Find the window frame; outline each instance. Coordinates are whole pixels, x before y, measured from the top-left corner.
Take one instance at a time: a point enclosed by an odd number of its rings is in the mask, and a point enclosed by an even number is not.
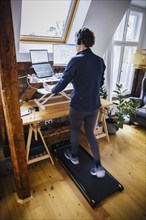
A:
[[[66,43],[67,39],[68,39],[71,28],[74,20],[75,16],[79,3],[80,0],[73,0],[73,5],[69,13],[66,26],[63,37],[61,38],[50,37],[40,36],[36,36],[36,37],[34,36],[20,35],[20,42],[26,42],[43,43]]]
[[[115,80],[116,83],[121,83],[120,81],[122,74],[122,69],[124,53],[126,47],[136,47],[136,49],[138,48],[141,40],[141,36],[143,27],[144,17],[144,11],[142,10],[140,10],[134,7],[132,7],[128,9],[126,13],[126,16],[124,24],[123,36],[122,40],[115,40],[113,41],[114,47],[117,46],[119,46],[121,48],[120,53],[119,63],[118,70],[117,78]],[[128,26],[128,24],[130,13],[131,11],[135,11],[143,14],[143,17],[141,26],[140,35],[138,41],[127,41],[126,38]],[[134,68],[133,66],[133,71],[131,72],[132,76],[132,81],[134,77]],[[128,87],[127,94],[130,94],[132,89],[131,87],[130,91]],[[114,87],[114,85],[112,86]],[[112,88],[114,89],[116,88]],[[131,84],[132,86],[132,83]]]

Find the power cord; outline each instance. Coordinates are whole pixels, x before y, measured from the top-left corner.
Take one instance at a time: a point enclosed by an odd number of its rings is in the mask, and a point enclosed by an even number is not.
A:
[[[23,76],[18,77],[18,79],[27,78],[27,75]]]
[[[33,89],[37,90],[38,88],[31,86],[31,85],[28,80],[29,78],[28,79],[29,75],[26,80],[29,87],[31,87]]]

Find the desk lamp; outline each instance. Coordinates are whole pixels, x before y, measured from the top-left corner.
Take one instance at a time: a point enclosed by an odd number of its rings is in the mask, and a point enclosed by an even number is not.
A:
[[[146,69],[146,49],[138,49],[135,54],[134,53],[133,60],[132,61],[135,68],[138,69]]]

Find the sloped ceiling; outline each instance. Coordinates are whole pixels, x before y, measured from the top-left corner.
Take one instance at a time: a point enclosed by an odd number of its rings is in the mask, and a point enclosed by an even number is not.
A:
[[[110,41],[111,41],[112,37],[124,15],[129,6],[131,2],[131,0],[109,0],[103,0],[105,1],[97,0],[93,0],[91,3],[83,26],[85,27],[89,27],[94,33],[96,38],[96,42],[93,48],[93,51],[98,54],[102,56],[106,50]]]

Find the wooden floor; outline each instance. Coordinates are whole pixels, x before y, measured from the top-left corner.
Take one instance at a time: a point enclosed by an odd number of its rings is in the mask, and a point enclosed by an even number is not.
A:
[[[13,175],[1,175],[0,180],[0,220],[7,220],[15,219],[20,220],[28,220],[32,219],[37,220],[49,220],[47,219],[55,220],[60,219],[65,220],[82,219],[89,220],[93,219],[98,220],[137,220],[137,219],[141,220],[146,219],[146,131],[138,126],[134,126],[124,125],[124,129],[119,130],[115,135],[110,136],[110,142],[107,142],[105,138],[99,140],[102,163],[107,170],[124,186],[124,191],[115,193],[107,198],[101,201],[95,209],[92,209],[79,190],[74,183],[69,177],[66,172],[61,166],[57,160],[55,160],[55,165],[52,165],[48,159],[37,163],[29,165],[29,171],[31,190],[33,199],[26,203],[22,204],[18,204],[16,199],[15,186]],[[83,146],[87,146],[87,142],[85,137],[81,135],[80,140]]]

